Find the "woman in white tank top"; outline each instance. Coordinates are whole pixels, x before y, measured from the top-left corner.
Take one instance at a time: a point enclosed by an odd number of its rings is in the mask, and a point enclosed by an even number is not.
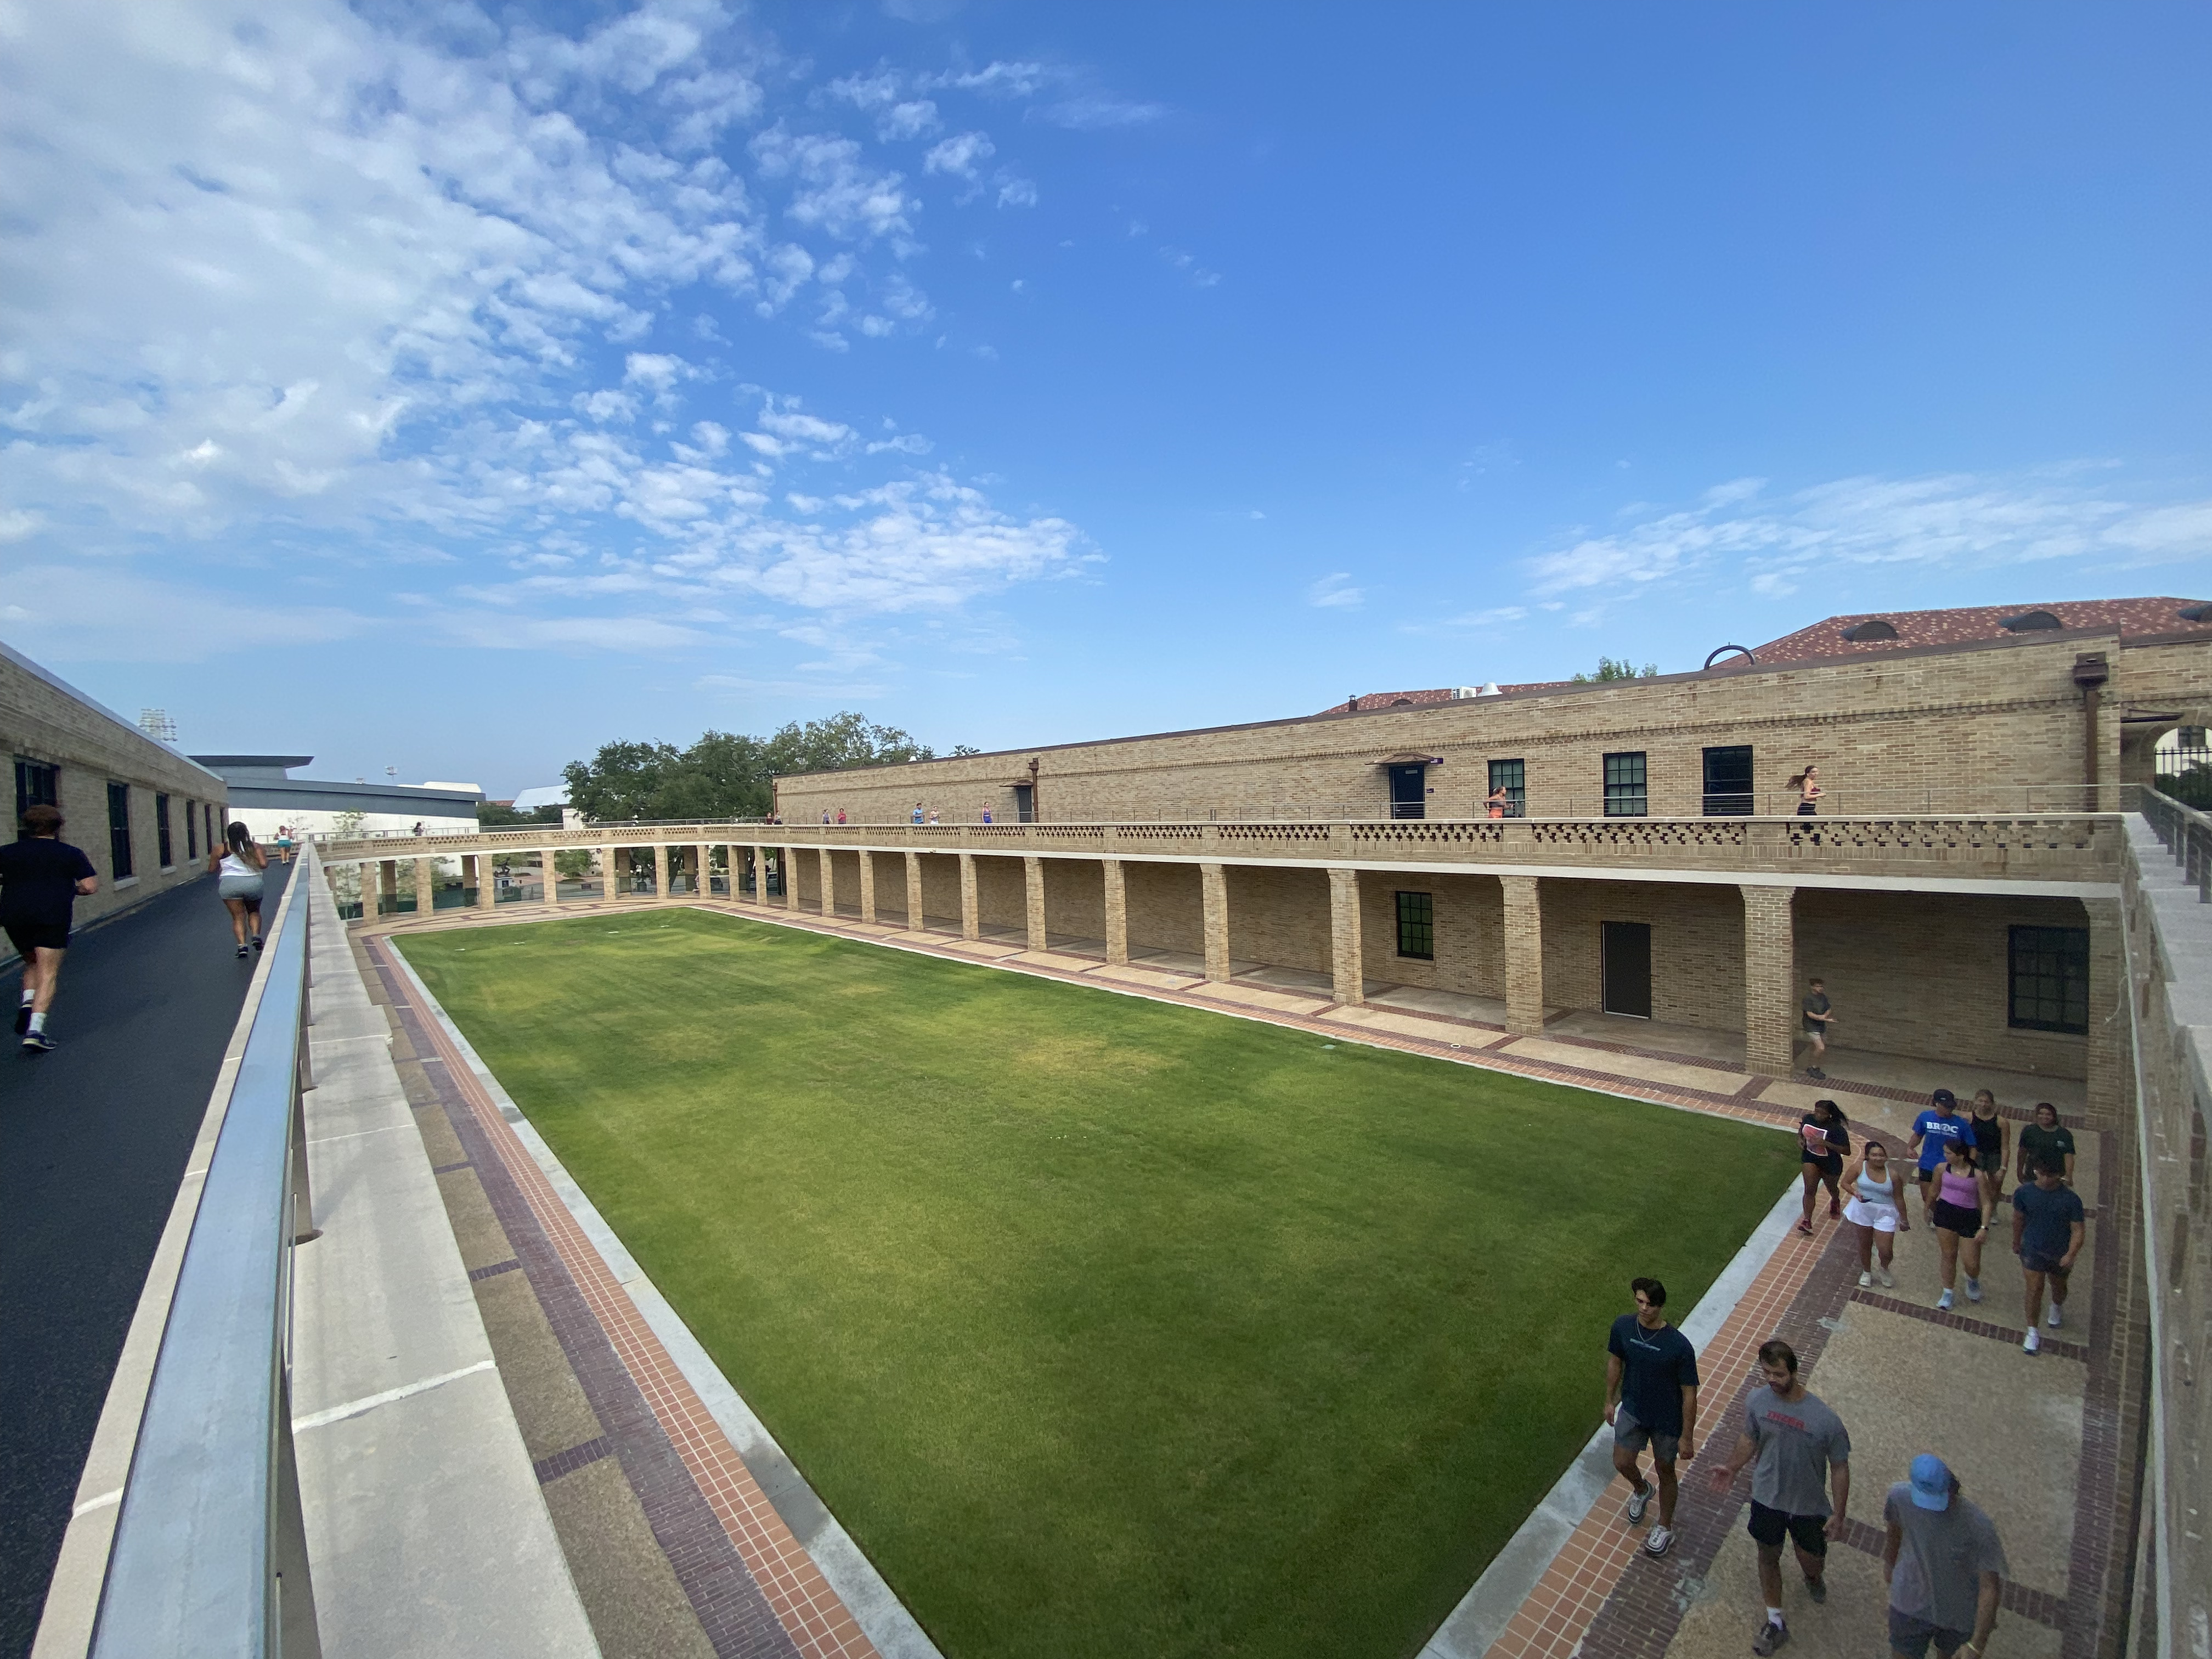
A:
[[[223,846],[210,852],[208,868],[219,877],[218,893],[231,917],[238,957],[244,958],[263,948],[261,909],[266,857],[241,821],[228,824]]]
[[[1878,1250],[1880,1283],[1886,1288],[1895,1285],[1891,1271],[1896,1232],[1909,1230],[1902,1177],[1891,1164],[1886,1146],[1881,1139],[1868,1138],[1843,1182],[1850,1195],[1844,1218],[1857,1229],[1862,1269],[1857,1283],[1863,1288],[1872,1285],[1877,1276],[1874,1258]]]

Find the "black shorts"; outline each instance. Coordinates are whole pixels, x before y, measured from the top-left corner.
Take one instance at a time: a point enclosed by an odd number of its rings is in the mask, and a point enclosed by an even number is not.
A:
[[[1815,1167],[1826,1179],[1834,1180],[1839,1178],[1843,1169],[1843,1159],[1840,1154],[1832,1153],[1824,1158],[1813,1155],[1809,1151],[1801,1151],[1801,1164]]]
[[[55,923],[27,920],[10,920],[0,924],[0,927],[19,954],[27,959],[34,948],[61,950],[67,948],[70,933],[70,922]]]
[[[1951,1204],[1938,1198],[1932,1206],[1932,1219],[1934,1226],[1940,1230],[1949,1231],[1962,1237],[1971,1237],[1981,1232],[1983,1223],[1980,1211]]]
[[[1751,1503],[1747,1530],[1757,1543],[1768,1547],[1779,1547],[1787,1534],[1808,1555],[1824,1558],[1827,1549],[1826,1529],[1827,1517],[1820,1516],[1793,1516],[1754,1502]]]

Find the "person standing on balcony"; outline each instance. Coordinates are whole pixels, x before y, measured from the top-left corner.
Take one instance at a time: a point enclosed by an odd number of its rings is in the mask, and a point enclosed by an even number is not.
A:
[[[1843,1213],[1838,1184],[1850,1146],[1846,1119],[1836,1102],[1828,1098],[1815,1101],[1812,1111],[1801,1119],[1801,1172],[1803,1184],[1802,1214],[1797,1231],[1808,1237],[1813,1232],[1813,1219],[1818,1189],[1825,1183],[1830,1194],[1829,1212],[1832,1219]]]
[[[1817,977],[1808,981],[1808,992],[1800,1003],[1803,1029],[1812,1048],[1805,1073],[1815,1080],[1826,1080],[1819,1063],[1825,1056],[1828,1026],[1833,1022],[1832,1004],[1826,994],[1824,981]]]
[[[1847,1174],[1851,1194],[1844,1218],[1858,1230],[1862,1268],[1857,1283],[1863,1288],[1873,1284],[1877,1250],[1880,1284],[1889,1288],[1895,1284],[1891,1272],[1896,1233],[1909,1230],[1909,1218],[1905,1213],[1903,1176],[1891,1163],[1885,1143],[1871,1138],[1865,1142],[1861,1157]]]
[[[1936,1305],[1940,1311],[1954,1307],[1954,1287],[1959,1267],[1965,1266],[1966,1295],[1970,1303],[1982,1300],[1979,1276],[1984,1237],[1990,1221],[1990,1200],[1974,1162],[1974,1148],[1970,1140],[1954,1139],[1945,1143],[1946,1166],[1937,1173],[1931,1214],[1942,1255],[1942,1291]]]
[[[1790,777],[1785,787],[1799,792],[1795,811],[1797,816],[1813,816],[1818,812],[1817,803],[1825,793],[1817,778],[1817,766],[1808,765],[1803,771]]]
[[[922,803],[918,800],[915,804],[911,815],[911,822],[916,825],[922,825],[926,817]]]
[[[224,848],[210,853],[208,869],[219,876],[218,895],[231,915],[238,958],[249,956],[249,917],[251,927],[250,951],[258,952],[263,947],[260,915],[267,859],[242,822],[234,822],[228,826]]]
[[[2041,1102],[2035,1107],[2033,1123],[2024,1127],[2017,1139],[2017,1181],[2023,1185],[2032,1182],[2044,1157],[2058,1158],[2065,1185],[2072,1187],[2075,1158],[2075,1145],[2070,1131],[2062,1127],[2057,1108],[2050,1102]]]
[[[1666,1291],[1659,1279],[1639,1277],[1631,1282],[1636,1310],[1613,1321],[1608,1338],[1605,1421],[1614,1428],[1613,1465],[1633,1489],[1626,1510],[1631,1525],[1643,1522],[1656,1489],[1660,1502],[1660,1520],[1647,1534],[1643,1548],[1650,1555],[1663,1555],[1671,1546],[1678,1489],[1676,1462],[1693,1458],[1698,1376],[1694,1347],[1665,1317]],[[1654,1460],[1654,1480],[1647,1481],[1638,1471],[1638,1455],[1648,1444]]]
[[[1907,1152],[1917,1155],[1917,1177],[1922,1190],[1924,1213],[1931,1219],[1935,1193],[1932,1184],[1936,1172],[1944,1162],[1945,1147],[1954,1140],[1964,1139],[1972,1144],[1972,1128],[1967,1120],[1955,1113],[1956,1098],[1952,1091],[1939,1088],[1932,1092],[1930,1109],[1921,1112],[1913,1125]]]
[[[2033,1182],[2016,1188],[2013,1194],[2013,1249],[2024,1271],[2027,1329],[2022,1348],[2030,1354],[2039,1352],[2040,1340],[2037,1327],[2047,1282],[2051,1301],[2047,1322],[2051,1329],[2062,1327],[2069,1275],[2086,1239],[2085,1211],[2078,1194],[2063,1182],[2060,1158],[2046,1152],[2036,1168]]]
[[[23,960],[23,983],[15,1025],[25,1054],[46,1053],[58,1046],[45,1030],[72,925],[74,898],[97,892],[97,872],[82,850],[58,839],[64,820],[58,807],[37,803],[21,813],[22,838],[0,848],[0,927]]]

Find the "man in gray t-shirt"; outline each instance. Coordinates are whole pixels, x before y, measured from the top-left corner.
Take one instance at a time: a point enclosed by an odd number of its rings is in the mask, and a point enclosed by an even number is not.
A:
[[[1767,1614],[1753,1643],[1754,1655],[1770,1656],[1790,1638],[1783,1608],[1781,1551],[1785,1536],[1792,1541],[1812,1601],[1824,1603],[1827,1522],[1832,1515],[1840,1519],[1848,1506],[1850,1437],[1838,1417],[1798,1378],[1798,1358],[1788,1344],[1774,1340],[1762,1346],[1758,1355],[1767,1384],[1749,1393],[1741,1436],[1728,1462],[1713,1474],[1714,1490],[1725,1493],[1745,1463],[1756,1460],[1748,1528],[1757,1547],[1759,1577]],[[1832,1510],[1826,1490],[1832,1482],[1835,1498]]]
[[[1890,1487],[1886,1504],[1887,1537],[1882,1559],[1890,1589],[1890,1646],[1903,1659],[1923,1659],[1931,1642],[1942,1659],[1963,1652],[1971,1659],[1979,1659],[1995,1624],[2006,1562],[1994,1525],[1982,1510],[1962,1498],[1956,1478],[1939,1457],[1924,1452],[1912,1460],[1910,1480]]]

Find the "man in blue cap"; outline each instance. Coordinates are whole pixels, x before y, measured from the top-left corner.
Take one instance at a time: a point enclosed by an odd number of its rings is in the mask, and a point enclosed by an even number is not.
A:
[[[1890,1487],[1886,1505],[1887,1535],[1881,1560],[1889,1586],[1890,1647],[1902,1659],[1924,1659],[1931,1642],[1941,1659],[1980,1659],[1995,1624],[2006,1562],[1994,1525],[1985,1513],[1962,1498],[1959,1481],[1941,1457],[1924,1452],[1912,1460],[1909,1480]]]

